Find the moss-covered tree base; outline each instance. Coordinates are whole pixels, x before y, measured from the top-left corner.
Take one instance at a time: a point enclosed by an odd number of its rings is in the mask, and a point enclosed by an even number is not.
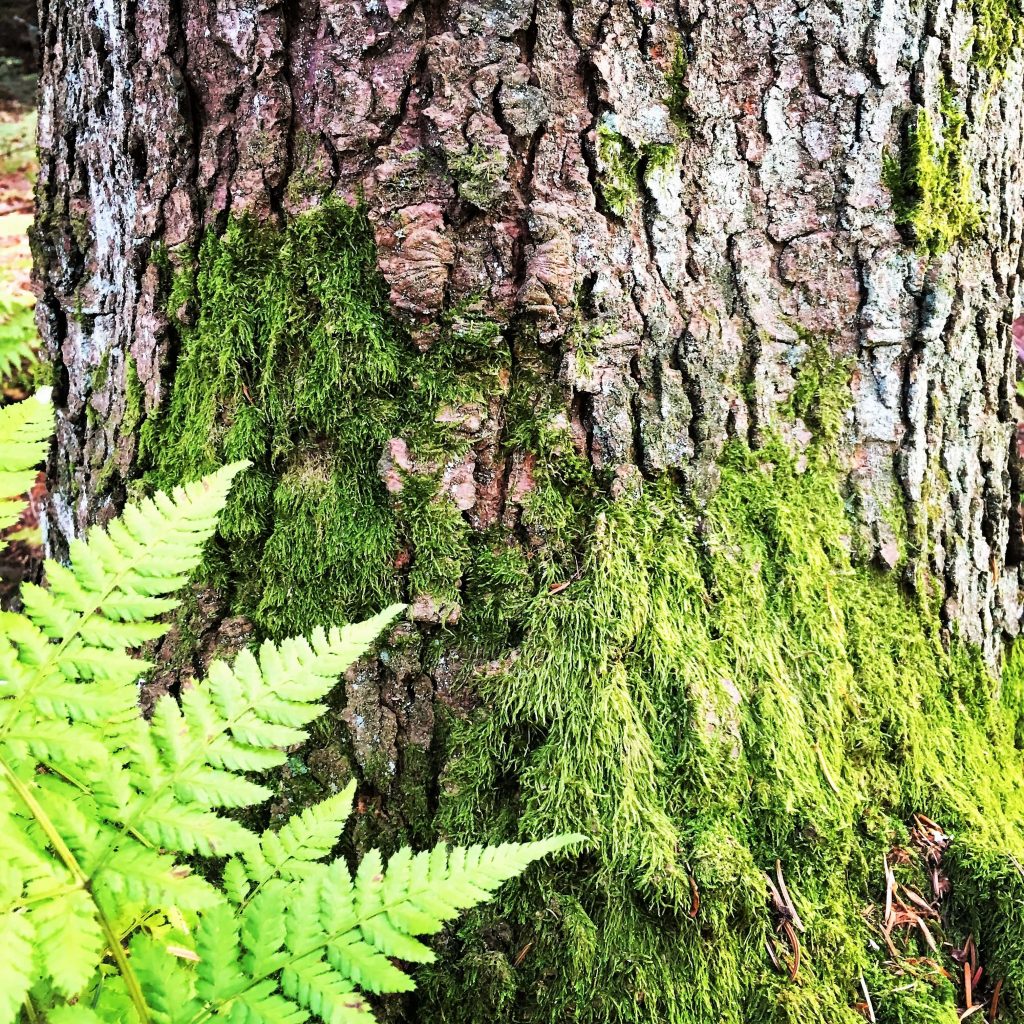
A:
[[[578,862],[535,874],[493,909],[439,940],[440,962],[396,1013],[417,1021],[738,1024],[878,1021],[953,1024],[967,1004],[957,951],[973,936],[984,969],[972,993],[980,1001],[999,988],[1003,1019],[1017,1019],[1024,994],[1024,663],[1011,657],[1000,687],[977,654],[942,628],[926,577],[913,595],[860,559],[834,450],[847,374],[814,350],[787,413],[818,429],[819,440],[797,453],[772,434],[756,452],[738,440],[725,453],[711,498],[697,505],[671,481],[595,472],[558,403],[557,364],[522,327],[500,331],[472,306],[451,317],[430,349],[418,350],[390,314],[363,213],[332,204],[278,232],[243,223],[207,240],[195,262],[176,253],[165,262],[182,346],[168,404],[143,426],[150,485],[197,474],[231,458],[252,459],[203,578],[244,635],[300,632],[405,597],[419,609],[372,666],[349,680],[325,735],[294,758],[281,784],[283,801],[306,800],[358,774],[364,785],[359,844],[404,835],[487,840],[581,831],[592,843]],[[491,418],[504,487],[500,516],[461,507],[452,471],[475,445],[478,476],[487,447],[464,428],[468,416]],[[944,829],[940,863],[928,863],[918,814]],[[887,916],[887,895],[919,913],[925,927]],[[782,910],[764,874],[791,899],[798,921]]]
[[[666,485],[602,509],[581,578],[557,596],[541,591],[522,619],[523,642],[506,672],[485,684],[486,709],[459,730],[442,822],[458,837],[509,835],[575,827],[593,837],[592,859],[524,886],[508,905],[502,930],[480,921],[449,943],[447,960],[429,985],[431,1020],[751,1022],[855,1022],[865,1018],[867,989],[879,1022],[955,1022],[964,1002],[961,966],[949,955],[974,935],[986,972],[973,997],[982,1001],[1001,978],[1004,1019],[1013,1019],[1024,974],[1024,818],[1020,664],[1011,659],[1002,692],[974,653],[943,634],[931,612],[903,594],[892,576],[852,565],[847,517],[831,466],[800,470],[780,444],[757,452],[737,447],[726,458],[720,486],[707,508],[695,513]],[[941,919],[885,933],[886,861],[900,882],[941,909]],[[939,868],[952,885],[943,901],[935,900],[929,865],[908,832],[919,812],[939,823],[952,839]],[[799,967],[764,878],[779,862],[802,924]]]

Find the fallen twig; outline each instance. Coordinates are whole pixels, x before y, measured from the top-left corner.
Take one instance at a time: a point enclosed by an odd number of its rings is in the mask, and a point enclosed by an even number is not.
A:
[[[780,860],[776,860],[776,872],[778,883],[785,905],[789,912],[790,919],[797,930],[801,932],[805,932],[805,928],[801,920],[789,893],[784,877]]]
[[[513,967],[517,968],[523,961],[534,943],[530,941],[521,949],[513,963]]]
[[[893,893],[895,881],[894,875],[889,865],[887,856],[883,853],[883,862],[886,884],[885,907],[883,919],[886,930],[890,927],[893,914]]]
[[[793,961],[790,967],[790,979],[796,981],[799,970],[801,953],[800,944],[796,933],[792,925],[789,920],[783,919],[782,924],[782,928],[786,935],[790,943],[793,954]]]
[[[999,979],[995,984],[992,997],[989,1018],[990,1022],[994,1022],[998,1013],[999,1003],[1003,981],[1003,979]]]
[[[877,1022],[872,1000],[862,972],[859,979],[860,986],[864,995],[868,1013],[868,1020],[873,1024],[877,1024]]]
[[[698,888],[695,880],[691,874],[688,874],[692,897],[690,909],[688,913],[691,918],[695,918],[699,912],[700,906],[700,897]]]

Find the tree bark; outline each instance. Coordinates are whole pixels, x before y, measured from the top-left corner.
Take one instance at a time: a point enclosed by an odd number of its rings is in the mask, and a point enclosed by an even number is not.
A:
[[[310,771],[318,793],[355,771],[381,820],[423,839],[448,790],[438,779],[450,752],[439,724],[491,703],[454,682],[502,672],[531,641],[526,613],[482,656],[473,605],[488,601],[473,551],[482,538],[562,571],[532,579],[553,600],[585,574],[535,509],[548,458],[570,460],[588,482],[559,469],[557,493],[613,505],[668,486],[697,516],[715,500],[730,450],[785,451],[799,474],[825,444],[847,507],[844,530],[857,567],[873,566],[896,589],[937,609],[944,644],[968,643],[993,672],[1021,623],[1022,519],[1012,323],[1019,313],[1024,197],[1020,168],[1024,75],[1011,37],[1017,15],[993,2],[792,2],[381,0],[85,0],[40,6],[43,65],[36,255],[40,331],[54,362],[59,423],[46,539],[56,557],[91,523],[105,521],[167,464],[160,457],[185,435],[165,426],[193,339],[204,337],[204,250],[233,225],[267,225],[312,259],[288,230],[339,199],[360,207],[372,230],[378,283],[411,365],[487,323],[492,375],[463,401],[440,401],[429,418],[451,429],[432,445],[401,433],[366,444],[359,482],[398,527],[378,584],[344,589],[324,567],[295,582],[295,608],[360,615],[391,586],[414,604],[388,659],[348,678],[334,716],[342,739],[318,746],[282,785],[281,813],[293,806]],[[257,465],[268,496],[246,555],[197,591],[193,618],[171,640],[206,657],[291,623],[290,611],[246,596],[238,576],[287,566],[288,522],[331,543],[313,509],[289,512],[281,480],[317,493],[341,441],[297,413],[289,450],[265,448]],[[647,992],[625,966],[600,976],[606,1002],[557,1002],[563,1020],[733,1020]],[[271,392],[253,368],[275,342],[255,313],[254,363],[233,362],[218,430]],[[455,569],[431,572],[436,551],[415,529],[410,480],[435,482],[426,505],[456,540]],[[556,1019],[542,971],[504,987],[503,1020]],[[514,939],[496,930],[479,947],[529,971],[530,929],[517,924]],[[842,392],[831,419],[822,394],[813,409],[800,389],[809,369]],[[166,646],[155,685],[172,686],[193,662]],[[428,403],[399,373],[391,402]],[[337,401],[360,403],[362,392],[339,374]],[[443,1019],[474,1020],[481,1007],[447,1005]],[[611,926],[584,902],[600,943]],[[671,900],[646,896],[652,915]],[[762,1019],[790,1019],[773,1003]]]

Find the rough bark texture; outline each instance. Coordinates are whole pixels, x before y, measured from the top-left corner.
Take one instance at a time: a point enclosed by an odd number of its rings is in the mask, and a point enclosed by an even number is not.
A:
[[[969,5],[761,4],[749,6],[628,4],[181,4],[58,4],[42,14],[48,61],[42,114],[39,248],[44,338],[66,374],[53,517],[55,547],[108,509],[112,494],[94,483],[111,462],[130,479],[134,439],[121,436],[123,359],[134,357],[150,411],[162,401],[174,348],[150,256],[154,243],[196,245],[204,228],[244,212],[280,218],[308,207],[325,188],[367,198],[393,303],[412,320],[424,346],[441,311],[479,294],[498,325],[530,317],[548,344],[565,346],[559,372],[595,465],[706,477],[728,437],[758,431],[789,392],[809,337],[856,361],[851,439],[860,518],[884,557],[892,535],[884,510],[902,505],[912,523],[925,514],[922,496],[932,480],[928,530],[953,619],[991,654],[1018,629],[1021,539],[1011,460],[1012,355],[1008,327],[1014,316],[1021,245],[1021,76],[1015,63],[994,95],[971,61]],[[971,119],[970,157],[984,227],[977,241],[935,260],[918,255],[899,237],[882,172],[883,152],[899,149],[901,124],[918,103],[935,114],[942,80],[951,81]],[[584,367],[565,341],[572,316],[603,330]],[[674,124],[667,76],[680,46],[687,59],[683,118]],[[614,173],[626,175],[623,217],[614,214],[600,182]],[[493,462],[495,421],[481,425],[477,462]],[[481,523],[499,505],[477,480]],[[601,127],[624,153],[602,161]],[[653,160],[650,146],[673,146]]]
[[[536,454],[510,428],[510,383],[526,363],[562,401],[538,407],[539,430],[564,431],[613,500],[666,478],[699,509],[718,489],[721,459],[731,441],[758,447],[779,435],[798,463],[814,446],[797,391],[801,371],[815,360],[850,384],[850,401],[836,408],[840,470],[857,554],[940,604],[943,626],[981,648],[990,667],[1020,627],[1023,544],[1011,324],[1017,314],[1024,222],[1022,71],[1014,53],[980,64],[974,30],[982,7],[960,2],[661,2],[321,0],[86,0],[42,6],[40,25],[45,51],[36,260],[42,335],[57,364],[58,431],[48,535],[52,552],[119,507],[148,463],[139,454],[139,422],[166,414],[183,345],[201,310],[168,306],[172,272],[196,260],[204,236],[247,214],[282,229],[330,194],[365,205],[391,307],[418,354],[442,345],[451,319],[484,313],[510,363],[482,398],[436,412],[460,437],[444,458],[397,434],[370,451],[383,500],[400,501],[410,478],[436,478],[440,496],[477,535],[491,530],[532,552],[547,542],[519,517],[535,489]],[[427,631],[436,649],[462,613],[460,597],[408,588],[414,611],[386,666],[370,666],[349,678],[337,714],[349,734],[344,754],[329,746],[295,768],[326,784],[355,769],[386,806],[400,794],[411,751],[435,751],[434,710],[456,703],[449,690],[462,665],[453,653],[427,659],[415,630]],[[954,224],[963,190],[930,212],[955,243],[930,247],[911,160],[903,213],[887,161],[921,143],[920,110],[952,149],[956,113],[967,114],[961,159],[978,222],[972,238]],[[198,597],[202,656],[245,641],[256,627],[209,588]],[[316,483],[308,451],[267,471]],[[416,541],[396,551],[391,569],[401,588]],[[439,795],[432,778],[414,799],[432,807]],[[620,1007],[603,1019],[633,1019]]]

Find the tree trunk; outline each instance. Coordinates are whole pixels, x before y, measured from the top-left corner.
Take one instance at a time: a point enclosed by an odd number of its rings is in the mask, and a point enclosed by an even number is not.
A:
[[[1015,790],[1018,669],[1002,653],[1020,626],[1022,530],[1013,343],[1023,230],[1021,17],[1011,0],[773,3],[373,0],[85,0],[40,6],[44,53],[36,253],[40,329],[55,363],[58,429],[47,537],[52,554],[133,496],[243,457],[253,462],[145,691],[176,686],[202,661],[252,640],[364,614],[399,595],[410,602],[409,621],[340,688],[331,722],[281,777],[273,819],[357,775],[363,795],[356,844],[576,830],[592,838],[589,854],[520,886],[500,908],[439,941],[442,965],[421,977],[421,994],[382,1012],[419,1021],[776,1021],[943,1020],[1000,990],[1003,1012],[1022,1014],[1024,807]],[[973,933],[985,971],[969,995],[949,954]],[[934,912],[889,885],[882,857]]]

